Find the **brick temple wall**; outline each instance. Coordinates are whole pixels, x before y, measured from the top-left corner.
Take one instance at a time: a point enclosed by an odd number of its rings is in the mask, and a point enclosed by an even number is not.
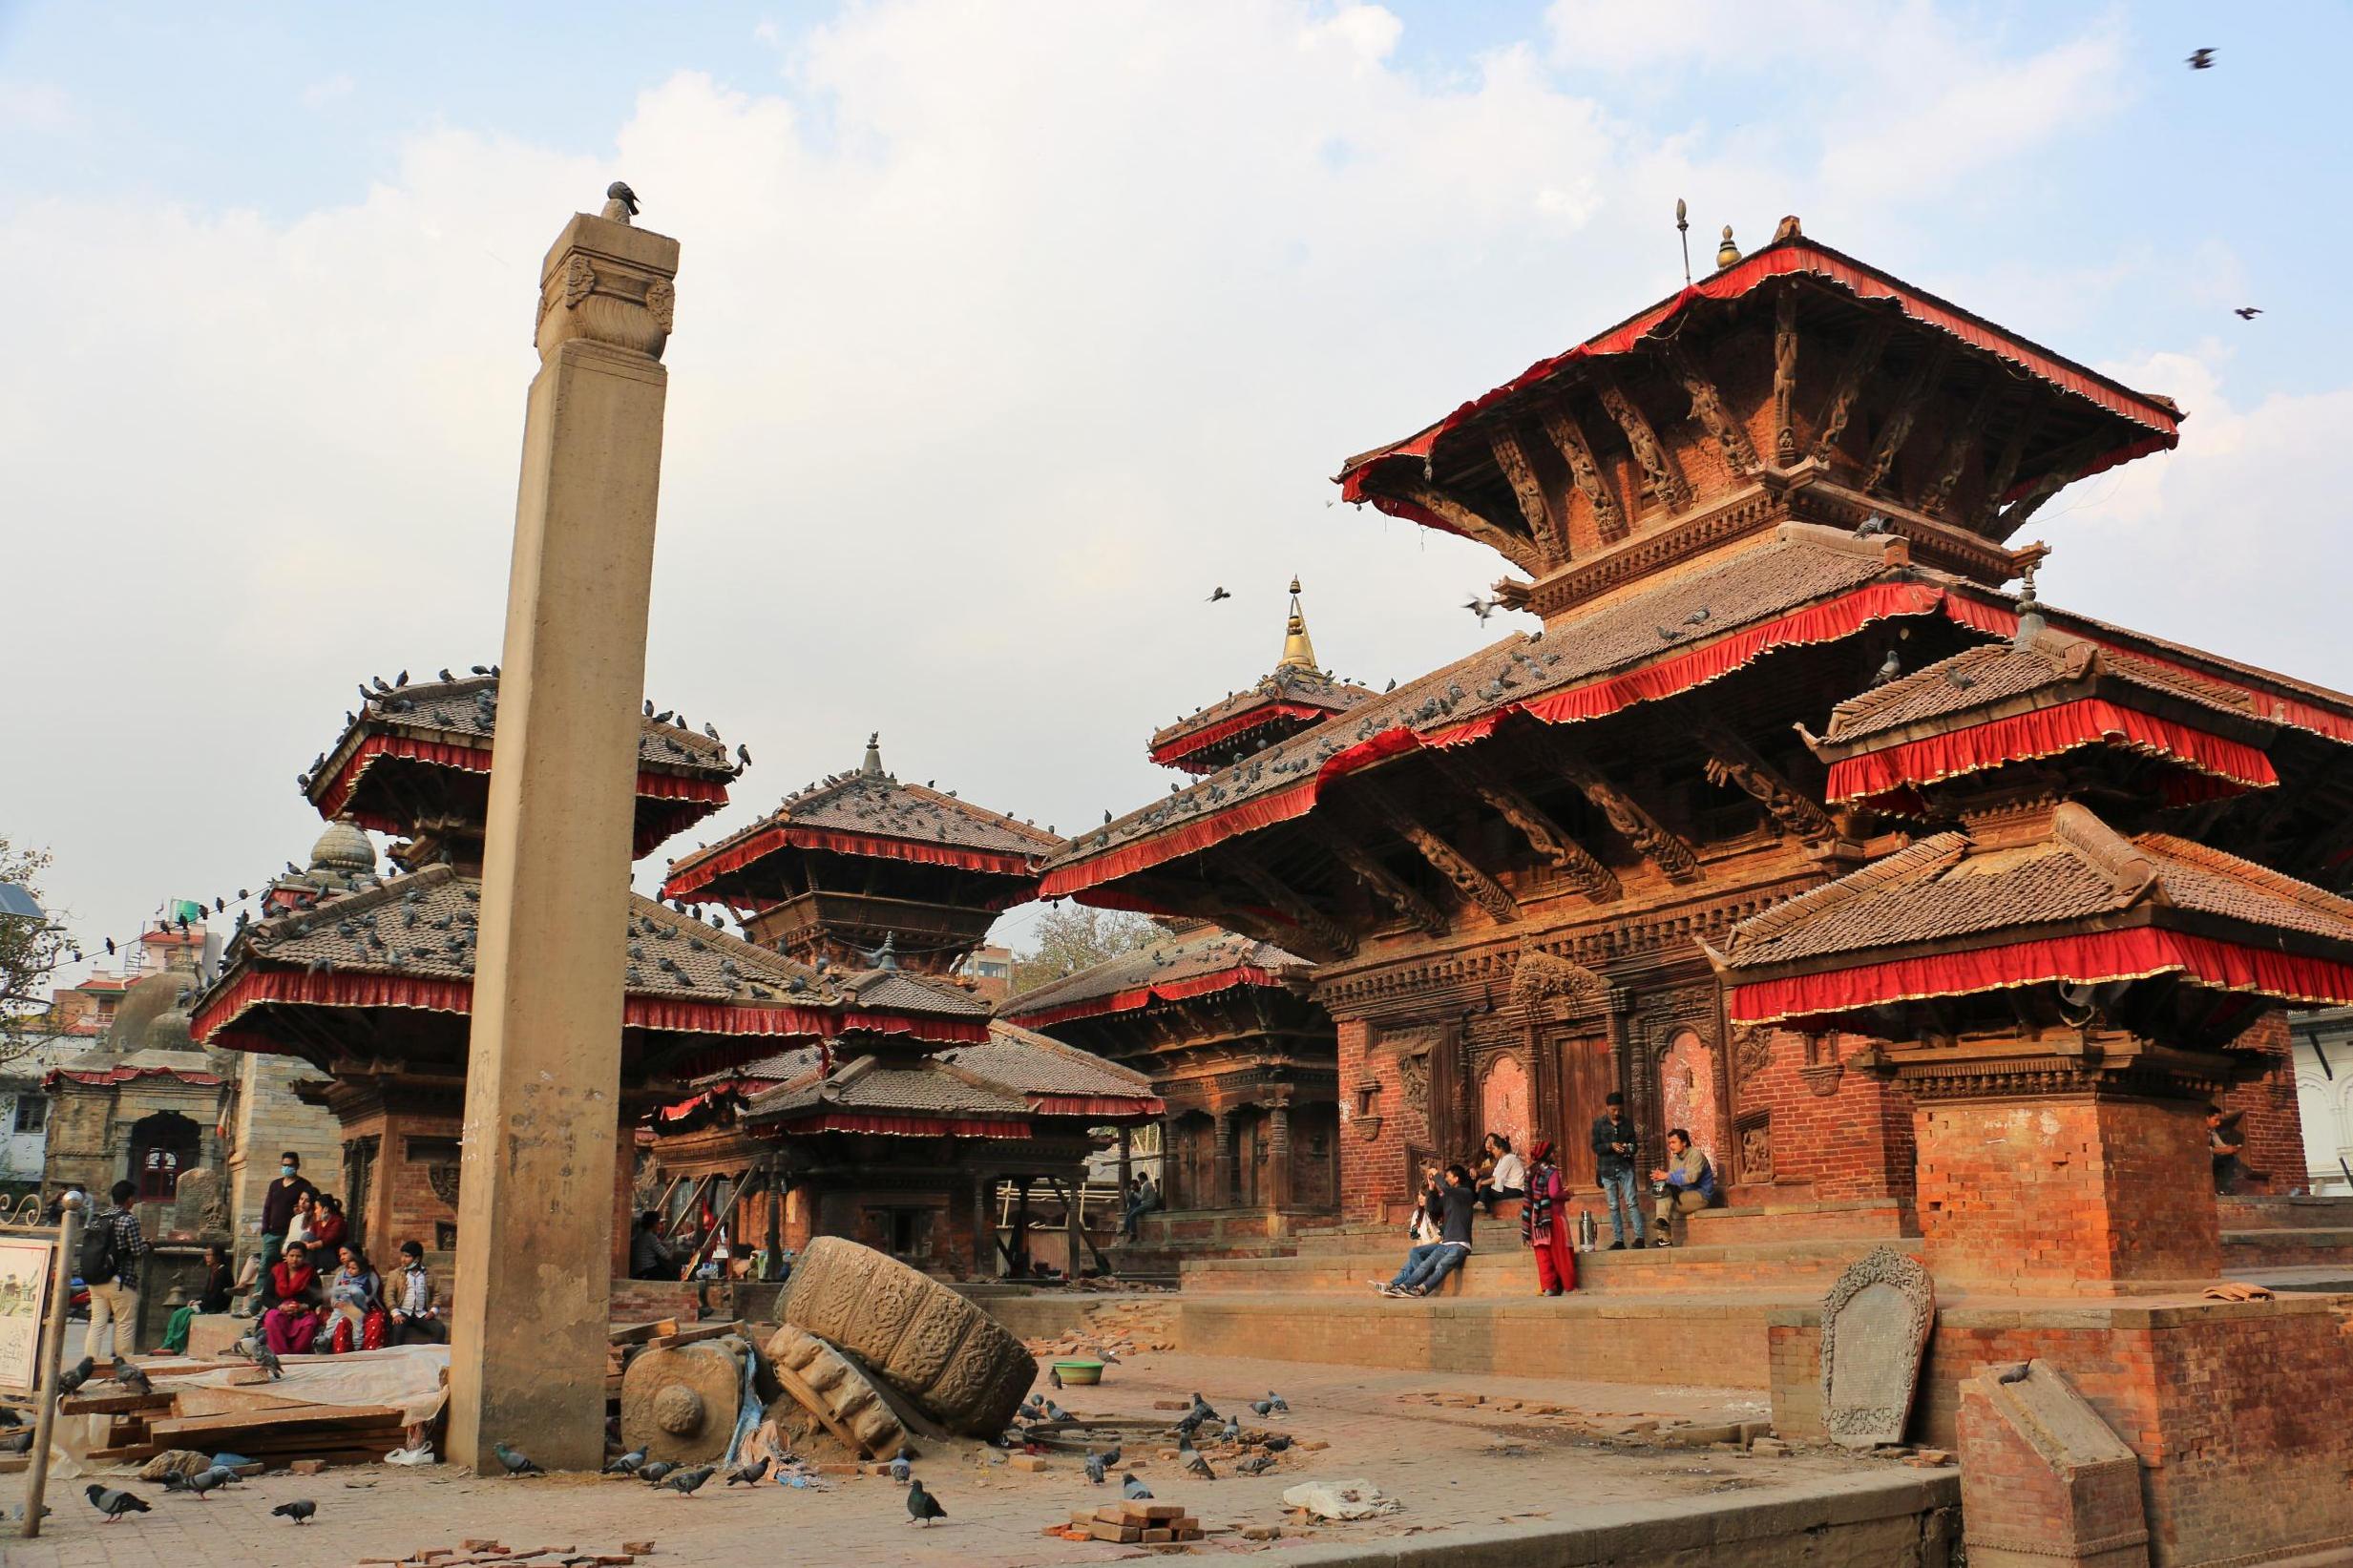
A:
[[[2116,1280],[2181,1281],[2213,1279],[2219,1270],[2219,1235],[2200,1106],[2185,1101],[2121,1101],[2055,1096],[2015,1099],[1923,1103],[1918,1108],[1918,1210],[1936,1275],[2062,1293]]]
[[[2240,1192],[2285,1194],[2306,1183],[2308,1172],[2286,1014],[2273,1011],[2237,1039],[2237,1047],[2263,1050],[2270,1061],[2262,1077],[2232,1087],[2218,1101],[2227,1112],[2238,1115],[2237,1128],[2244,1144],[2240,1160],[2252,1177],[2241,1185]]]
[[[332,1112],[299,1100],[291,1087],[298,1077],[318,1078],[318,1070],[299,1058],[254,1053],[242,1055],[237,1075],[237,1099],[226,1164],[235,1239],[240,1249],[249,1251],[259,1247],[259,1226],[265,1187],[279,1175],[281,1154],[291,1150],[299,1156],[305,1175],[323,1190],[342,1192],[342,1131]]]
[[[1376,1031],[1364,1020],[1340,1020],[1337,1025],[1339,1116],[1340,1213],[1344,1220],[1384,1219],[1383,1204],[1409,1197],[1405,1182],[1406,1152],[1409,1146],[1426,1146],[1429,1140],[1425,1120],[1409,1108],[1394,1054],[1374,1045]],[[1370,1116],[1377,1118],[1377,1131],[1366,1136],[1373,1124],[1362,1112],[1364,1088],[1377,1088]]]
[[[1857,1042],[1832,1036],[1811,1051],[1805,1037],[1774,1030],[1765,1062],[1739,1081],[1734,1109],[1734,1158],[1727,1174],[1738,1187],[1762,1189],[1737,1195],[1744,1202],[1836,1201],[1891,1197],[1907,1200],[1914,1192],[1915,1136],[1910,1098],[1890,1081],[1842,1066],[1839,1052],[1851,1052]],[[1766,1128],[1765,1158],[1760,1160],[1754,1128]]]

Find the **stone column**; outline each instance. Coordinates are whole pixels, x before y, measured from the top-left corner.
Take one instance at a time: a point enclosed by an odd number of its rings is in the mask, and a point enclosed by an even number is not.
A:
[[[1129,1198],[1132,1180],[1132,1146],[1131,1130],[1123,1125],[1117,1131],[1117,1178],[1119,1185],[1119,1200],[1124,1212]]]
[[[1236,1184],[1233,1117],[1231,1111],[1220,1110],[1213,1114],[1213,1135],[1210,1193],[1201,1207],[1222,1209],[1231,1206]]]
[[[1290,1109],[1288,1103],[1277,1103],[1269,1110],[1269,1183],[1268,1207],[1276,1211],[1288,1208],[1292,1202],[1292,1175],[1291,1163]]]
[[[990,1202],[992,1178],[983,1174],[974,1179],[974,1209],[975,1278],[983,1281],[996,1278],[995,1232]]]
[[[670,327],[678,242],[619,221],[576,214],[544,260],[536,343],[543,364],[529,391],[489,805],[468,1076],[448,1443],[452,1462],[482,1470],[502,1439],[551,1470],[594,1470],[601,1464],[627,909],[640,716],[666,379],[659,360]]]

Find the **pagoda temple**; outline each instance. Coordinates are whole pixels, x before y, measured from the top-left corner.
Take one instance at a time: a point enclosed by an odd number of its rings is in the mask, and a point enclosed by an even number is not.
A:
[[[1272,670],[1248,689],[1230,694],[1152,734],[1146,750],[1152,762],[1198,775],[1210,773],[1333,716],[1346,712],[1376,694],[1360,686],[1335,679],[1318,665],[1300,602],[1301,584],[1294,576],[1290,585],[1290,611],[1280,657]]]
[[[487,675],[367,691],[340,740],[300,782],[322,814],[404,835],[391,852],[397,875],[348,874],[339,886],[296,873],[271,885],[263,920],[242,927],[195,1010],[194,1033],[208,1045],[302,1057],[322,1075],[296,1087],[305,1101],[327,1108],[342,1126],[347,1203],[355,1236],[379,1249],[411,1238],[440,1252],[453,1244],[489,758],[496,715],[496,676]],[[633,898],[625,933],[623,1089],[615,1126],[624,1149],[617,1244],[626,1246],[625,1208],[636,1121],[651,1106],[686,1094],[692,1078],[792,1044],[867,1034],[905,1035],[935,1045],[982,1042],[986,1021],[948,995],[889,992],[820,972],[649,899]],[[737,771],[720,743],[660,713],[641,721],[637,822],[641,853],[724,804]]]
[[[1166,1108],[1147,1077],[999,1019],[956,971],[1005,908],[1033,896],[1038,868],[1062,842],[1048,831],[962,800],[956,791],[903,784],[882,766],[878,737],[871,737],[859,767],[797,790],[763,820],[673,863],[662,891],[675,901],[719,901],[734,909],[748,933],[813,962],[860,966],[838,982],[865,1006],[942,1010],[970,1020],[975,1035],[943,1049],[922,1036],[847,1035],[819,1051],[790,1051],[706,1077],[652,1118],[654,1169],[665,1212],[704,1220],[706,1239],[729,1225],[727,1195],[762,1167],[777,1172],[788,1195],[766,1238],[770,1246],[801,1247],[814,1234],[847,1235],[920,1266],[984,1277],[1028,1270],[1032,1189],[1060,1208],[1064,1240],[1056,1267],[1095,1267],[1082,1201],[1087,1163],[1105,1127],[1125,1130],[1156,1120]],[[1011,1213],[993,1211],[1010,1193]]]

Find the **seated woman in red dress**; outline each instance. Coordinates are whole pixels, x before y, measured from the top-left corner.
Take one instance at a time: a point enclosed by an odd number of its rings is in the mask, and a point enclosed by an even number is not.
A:
[[[266,1344],[273,1352],[283,1354],[310,1354],[319,1320],[316,1293],[317,1273],[303,1244],[290,1242],[271,1271],[271,1283],[276,1304],[263,1316],[262,1325]]]

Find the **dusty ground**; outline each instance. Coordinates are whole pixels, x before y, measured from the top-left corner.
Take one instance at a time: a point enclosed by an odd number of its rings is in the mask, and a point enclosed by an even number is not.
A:
[[[1285,1543],[1391,1539],[1403,1535],[1502,1527],[1538,1533],[1596,1505],[1654,1502],[1661,1508],[1737,1490],[1764,1498],[1839,1486],[1891,1463],[1814,1451],[1780,1457],[1610,1443],[1591,1431],[1653,1416],[1704,1421],[1761,1420],[1768,1413],[1753,1392],[1506,1379],[1156,1354],[1113,1366],[1100,1390],[1069,1389],[1059,1399],[1077,1415],[1152,1416],[1154,1399],[1186,1398],[1195,1388],[1222,1411],[1279,1389],[1292,1411],[1269,1423],[1329,1448],[1287,1456],[1268,1475],[1199,1481],[1136,1443],[1127,1453],[1161,1500],[1183,1503],[1218,1534],[1193,1549],[1208,1556],[1265,1552],[1271,1546],[1241,1539],[1242,1526],[1284,1524]],[[682,1497],[629,1482],[558,1477],[515,1481],[383,1466],[306,1477],[270,1474],[200,1502],[150,1488],[154,1512],[108,1524],[88,1506],[76,1482],[53,1488],[48,1531],[32,1542],[0,1537],[0,1560],[12,1568],[226,1568],[273,1563],[326,1568],[489,1537],[513,1549],[550,1545],[610,1553],[624,1539],[654,1539],[653,1565],[876,1561],[976,1568],[1105,1561],[1137,1556],[1137,1549],[1044,1537],[1043,1528],[1117,1493],[1089,1486],[1076,1461],[1055,1458],[1041,1474],[964,1454],[929,1459],[917,1468],[950,1515],[929,1529],[907,1525],[901,1491],[886,1478],[840,1478],[829,1494],[767,1486]],[[1293,1531],[1279,1494],[1303,1480],[1361,1478],[1404,1501],[1404,1512],[1382,1519]],[[270,1507],[300,1496],[318,1501],[318,1519],[305,1528],[270,1516]],[[1577,1416],[1544,1416],[1497,1408],[1503,1399],[1559,1405]],[[22,1502],[23,1476],[0,1476],[0,1511]],[[1429,1393],[1485,1394],[1484,1406],[1433,1405]]]

